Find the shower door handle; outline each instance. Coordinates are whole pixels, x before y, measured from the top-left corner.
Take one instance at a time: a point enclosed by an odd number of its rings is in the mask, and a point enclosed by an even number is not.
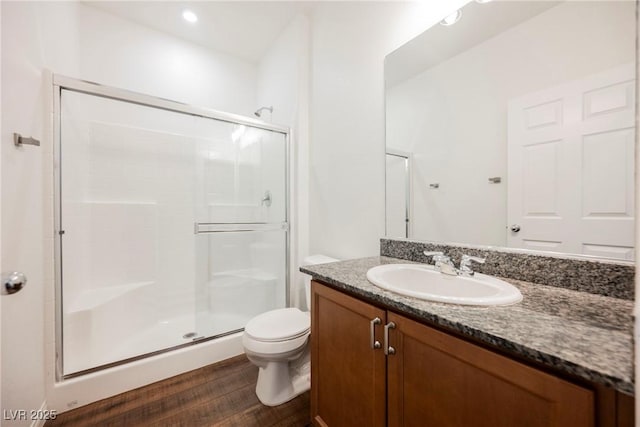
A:
[[[3,295],[8,295],[13,294],[18,292],[26,286],[27,280],[26,276],[20,272],[2,273],[2,286],[0,292]]]

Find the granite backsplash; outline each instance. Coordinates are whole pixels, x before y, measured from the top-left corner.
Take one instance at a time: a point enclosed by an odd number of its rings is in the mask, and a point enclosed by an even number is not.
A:
[[[477,246],[424,242],[400,239],[390,239],[382,238],[380,244],[380,255],[424,263],[431,263],[430,259],[423,254],[424,251],[440,251],[447,255],[458,265],[463,254],[487,258],[484,264],[474,264],[474,270],[484,274],[542,284],[612,297],[630,300],[634,299],[634,282],[635,268],[632,263],[603,260],[596,260],[526,253],[497,248],[481,248]]]

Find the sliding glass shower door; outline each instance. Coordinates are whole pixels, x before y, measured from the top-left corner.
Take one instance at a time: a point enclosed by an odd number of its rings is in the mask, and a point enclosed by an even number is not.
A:
[[[286,133],[181,112],[63,88],[60,93],[59,180],[58,200],[60,314],[62,345],[57,348],[62,357],[62,375],[68,376],[242,329],[249,318],[266,310],[286,306],[288,233],[287,214],[287,147]]]
[[[284,134],[242,125],[227,123],[223,126],[212,120],[200,120],[197,124],[198,133],[203,137],[199,143],[199,162],[198,175],[205,177],[199,182],[196,218],[197,272],[197,336],[213,336],[240,329],[256,314],[286,305],[287,261],[288,242],[286,167],[286,139]]]

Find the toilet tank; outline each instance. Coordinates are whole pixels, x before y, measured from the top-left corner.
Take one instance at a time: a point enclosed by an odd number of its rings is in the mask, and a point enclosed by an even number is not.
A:
[[[315,255],[308,256],[303,259],[302,266],[322,264],[339,261],[340,260],[324,255],[319,254]],[[310,312],[311,308],[310,293],[310,288],[311,276],[303,273],[304,279],[304,286],[307,308]]]

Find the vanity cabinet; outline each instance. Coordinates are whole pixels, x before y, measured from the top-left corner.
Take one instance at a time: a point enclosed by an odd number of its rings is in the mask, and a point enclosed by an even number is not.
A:
[[[388,426],[454,426],[497,427],[530,426],[585,427],[594,425],[594,392],[578,386],[483,348],[424,325],[392,312],[387,312],[387,323],[396,326],[389,335],[389,345],[395,349],[395,354],[389,355],[387,361],[388,401]]]
[[[314,281],[312,285],[311,359],[311,378],[312,386],[311,401],[312,421],[315,426],[346,426],[381,427],[386,425],[386,359],[381,347],[382,340],[381,331],[386,314],[384,310],[333,290]],[[371,327],[375,329],[374,344],[371,343]],[[374,351],[377,342],[379,348]]]
[[[314,281],[312,285],[312,303],[311,356],[312,360],[311,401],[312,421],[314,426],[363,426],[512,427],[539,426],[554,427],[621,426],[615,420],[615,408],[612,417],[605,413],[609,408],[597,409],[595,388],[582,387],[396,313],[385,310]],[[389,339],[385,341],[385,326]]]

